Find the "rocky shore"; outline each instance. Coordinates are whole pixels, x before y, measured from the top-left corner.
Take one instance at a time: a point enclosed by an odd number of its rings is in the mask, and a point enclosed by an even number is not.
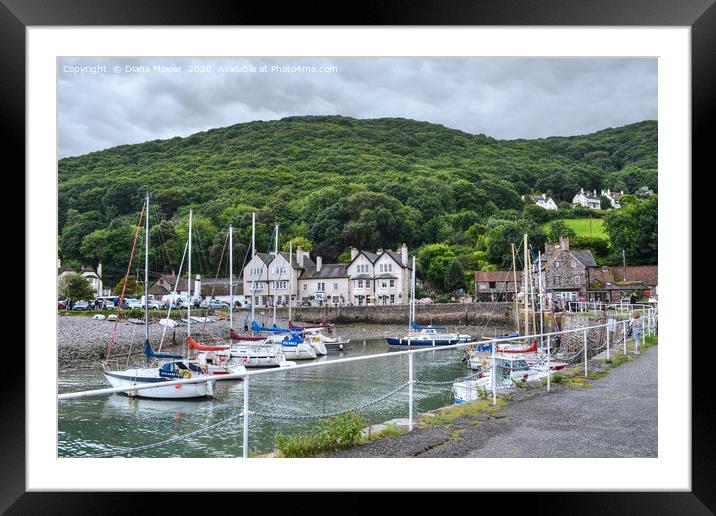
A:
[[[116,323],[111,321],[94,319],[88,316],[57,316],[57,345],[58,367],[61,371],[97,366],[100,361],[106,359],[112,334],[116,331],[110,358],[126,359],[128,352],[138,357],[143,353],[144,335],[144,324],[136,324],[123,320]],[[187,326],[183,322],[173,328],[165,328],[156,321],[150,321],[149,330],[149,338],[156,351],[162,342],[162,351],[173,352],[182,352],[187,334]],[[348,324],[338,324],[336,328],[336,334],[352,340],[383,338],[406,331],[406,325]],[[198,341],[206,343],[221,341],[228,342],[229,322],[224,320],[204,324],[192,322],[191,333]],[[508,331],[506,328],[487,328],[479,326],[451,326],[449,330],[468,334],[478,337],[484,335],[488,337]],[[241,333],[243,321],[234,322],[234,328]],[[287,326],[287,320],[276,319],[278,325]]]

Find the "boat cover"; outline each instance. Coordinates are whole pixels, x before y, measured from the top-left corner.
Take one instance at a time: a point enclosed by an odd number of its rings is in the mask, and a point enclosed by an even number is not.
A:
[[[154,352],[148,339],[147,341],[146,339],[144,347],[144,352],[147,357],[152,358],[166,358],[179,359],[184,357],[181,355],[177,355],[165,353],[158,353]]]
[[[255,341],[264,340],[265,338],[264,336],[260,336],[242,335],[238,333],[234,330],[230,328],[230,339],[234,340]]]
[[[251,327],[252,331],[256,332],[260,332],[262,331],[266,332],[279,333],[289,333],[295,330],[285,328],[275,327],[272,328],[260,326],[256,321],[252,321]]]
[[[496,351],[504,353],[526,353],[537,352],[538,348],[538,342],[535,338],[530,346],[524,346],[520,348],[513,349],[507,348],[502,347],[498,345]]]
[[[231,347],[227,345],[218,345],[210,346],[204,345],[196,341],[192,337],[188,337],[187,342],[188,348],[200,351],[212,351],[225,350]]]
[[[416,330],[430,329],[443,330],[447,330],[447,327],[443,326],[439,326],[427,325],[428,326],[419,325],[414,322],[412,324],[412,328]]]
[[[293,322],[289,321],[288,325],[290,329],[295,330],[311,329],[326,328],[330,328],[330,324],[311,325],[299,326],[294,324]]]

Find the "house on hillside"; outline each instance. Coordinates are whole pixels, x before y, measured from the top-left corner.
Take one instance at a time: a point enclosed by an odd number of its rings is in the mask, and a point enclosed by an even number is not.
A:
[[[474,274],[476,301],[499,302],[509,302],[514,300],[515,292],[515,275],[517,284],[517,292],[520,292],[522,284],[522,272],[517,270],[516,274],[512,271],[476,271]]]
[[[103,296],[107,296],[111,294],[111,289],[104,287],[102,280],[102,267],[101,262],[96,269],[85,267],[78,269],[70,269],[61,265],[61,261],[58,257],[57,264],[57,279],[72,273],[78,274],[87,280],[91,285],[96,294],[97,297]]]
[[[289,296],[295,301],[299,296],[299,288],[298,281],[305,269],[316,267],[309,257],[309,253],[298,248],[292,257],[286,252],[256,253],[247,264],[244,270],[243,291],[247,298],[253,294],[256,306],[273,306],[276,295],[276,304],[280,306],[287,305],[289,301]],[[293,274],[289,269],[293,268]]]
[[[612,192],[608,189],[604,191],[602,188],[601,195],[605,197],[610,201],[611,207],[618,210],[621,206],[618,200],[624,194],[623,190],[620,192]]]
[[[540,207],[550,210],[554,210],[559,209],[557,205],[551,197],[547,197],[544,193],[540,195],[521,195],[523,201],[531,200],[535,204]]]
[[[299,293],[298,299],[302,302],[311,304],[339,306],[347,304],[350,297],[350,281],[347,275],[347,264],[331,264],[323,265],[321,256],[317,256],[314,267],[307,267],[302,273],[298,283]]]
[[[593,192],[586,191],[582,187],[579,192],[575,195],[572,201],[573,206],[579,205],[587,208],[594,209],[601,209],[601,204],[599,196],[598,197],[595,189]]]
[[[347,276],[350,281],[350,301],[353,305],[398,304],[409,304],[412,268],[408,262],[408,249],[406,244],[402,244],[401,248],[397,251],[378,249],[375,253],[359,250],[355,247],[351,249],[351,260],[347,267]]]

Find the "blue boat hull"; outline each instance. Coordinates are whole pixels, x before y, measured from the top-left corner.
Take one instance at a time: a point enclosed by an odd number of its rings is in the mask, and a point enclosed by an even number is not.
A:
[[[446,339],[436,339],[432,340],[426,339],[396,338],[386,338],[387,343],[392,346],[413,347],[429,347],[444,346],[458,344],[458,339],[454,339],[450,340]]]

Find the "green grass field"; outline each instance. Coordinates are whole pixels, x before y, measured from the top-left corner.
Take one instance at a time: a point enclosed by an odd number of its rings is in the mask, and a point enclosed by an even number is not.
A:
[[[590,236],[590,218],[582,218],[580,219],[560,219],[564,222],[576,232],[577,236],[586,237]],[[593,218],[591,220],[591,237],[596,237],[608,239],[608,236],[603,227],[603,219]],[[547,233],[549,230],[549,226],[553,221],[544,224],[541,226]]]

